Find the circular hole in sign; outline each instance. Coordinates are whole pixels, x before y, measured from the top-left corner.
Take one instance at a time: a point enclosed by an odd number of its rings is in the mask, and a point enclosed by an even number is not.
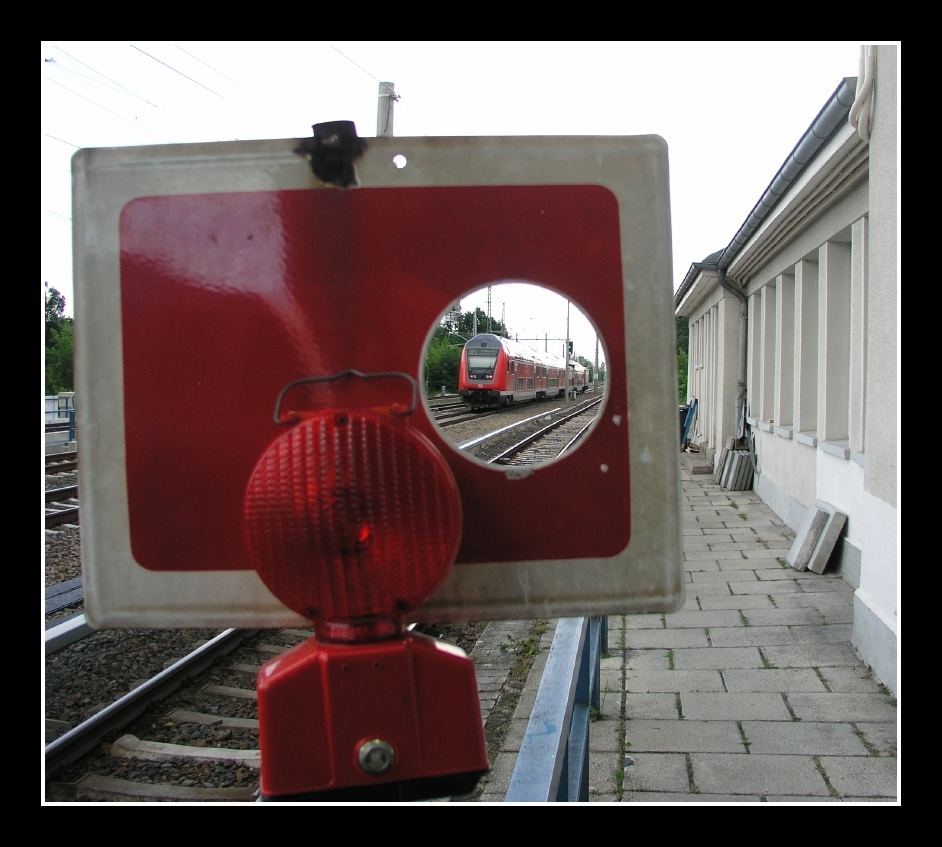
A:
[[[407,159],[405,155],[401,154],[396,154],[392,159],[393,164],[395,165],[397,169],[402,169],[406,167],[407,163]]]
[[[573,451],[584,441],[603,404],[590,402],[603,398],[606,363],[605,345],[592,321],[574,301],[546,287],[527,281],[499,280],[466,293],[443,313],[430,331],[423,360],[424,402],[428,413],[445,440],[470,459],[510,473],[545,465]],[[552,440],[546,432],[537,456],[503,456],[526,437],[557,423]],[[591,405],[578,420],[561,422],[580,407]]]

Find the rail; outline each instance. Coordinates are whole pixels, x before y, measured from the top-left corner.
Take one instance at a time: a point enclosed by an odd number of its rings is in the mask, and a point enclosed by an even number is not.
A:
[[[506,796],[505,802],[587,802],[589,798],[589,726],[593,709],[600,709],[600,656],[607,648],[607,618],[603,617],[559,619],[534,705]]]

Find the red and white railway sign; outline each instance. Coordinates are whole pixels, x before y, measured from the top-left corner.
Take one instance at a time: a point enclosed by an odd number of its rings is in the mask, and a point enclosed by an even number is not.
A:
[[[421,381],[424,347],[441,313],[468,292],[511,279],[541,285],[575,301],[597,327],[607,351],[607,394],[596,424],[578,451],[523,475],[471,462],[443,436],[421,404],[410,423],[442,453],[459,487],[464,528],[455,565],[439,590],[412,616],[419,621],[471,620],[667,611],[683,602],[679,469],[676,424],[676,371],[666,144],[657,137],[509,138],[371,139],[357,167],[361,188],[324,187],[290,140],[85,150],[73,158],[78,411],[82,454],[81,490],[86,614],[96,626],[282,626],[302,620],[269,592],[249,561],[243,510],[247,484],[263,452],[283,432],[272,417],[279,391],[294,381],[347,371],[406,373]],[[337,381],[301,392],[308,409],[408,401],[409,387]],[[553,524],[573,531],[546,533]]]

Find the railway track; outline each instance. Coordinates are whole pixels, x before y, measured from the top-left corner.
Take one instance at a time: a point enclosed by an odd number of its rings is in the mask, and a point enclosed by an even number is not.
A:
[[[251,801],[256,797],[259,761],[255,677],[263,662],[312,634],[305,630],[269,632],[230,630],[221,632],[46,746],[47,800]]]
[[[492,464],[540,464],[556,458],[572,447],[582,437],[594,418],[602,401],[600,396],[583,400],[574,406],[545,408],[535,414],[485,434],[457,443],[456,447],[477,459]]]
[[[45,471],[46,475],[69,472],[75,472],[78,468],[78,456],[77,451],[64,452],[49,454],[45,456]]]
[[[537,465],[556,459],[574,447],[585,436],[595,417],[602,398],[597,398],[581,404],[574,410],[562,415],[533,432],[526,435],[517,442],[490,460],[489,463],[511,466]]]
[[[52,801],[127,801],[250,802],[257,799],[260,759],[255,681],[261,664],[312,637],[312,630],[290,628],[274,631],[225,631],[45,746],[46,798]]]
[[[45,528],[49,529],[66,524],[77,524],[79,519],[78,485],[49,489],[45,490]]]

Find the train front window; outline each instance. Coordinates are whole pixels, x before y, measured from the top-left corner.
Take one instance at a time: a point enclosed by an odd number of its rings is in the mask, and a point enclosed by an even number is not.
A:
[[[470,371],[474,371],[485,370],[489,372],[493,372],[497,358],[497,350],[468,349],[468,366]]]

